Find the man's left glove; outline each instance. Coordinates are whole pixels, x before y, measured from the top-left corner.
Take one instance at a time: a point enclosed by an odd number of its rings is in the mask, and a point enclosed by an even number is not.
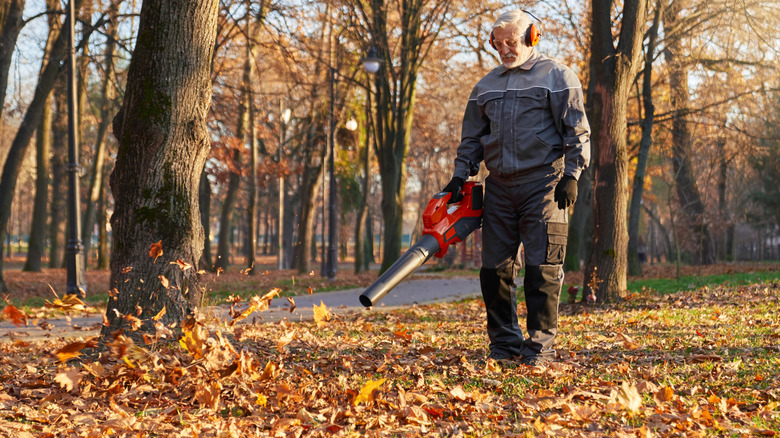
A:
[[[565,174],[558,183],[555,189],[554,195],[554,199],[558,204],[558,208],[562,210],[566,209],[575,203],[578,195],[577,180],[573,177]]]

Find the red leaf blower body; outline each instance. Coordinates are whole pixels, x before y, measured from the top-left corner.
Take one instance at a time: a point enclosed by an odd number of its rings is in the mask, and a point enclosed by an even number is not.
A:
[[[423,226],[422,237],[360,295],[360,302],[366,307],[374,306],[391,290],[423,264],[433,255],[441,259],[447,252],[449,245],[462,241],[470,234],[481,226],[483,195],[483,185],[478,182],[466,182],[462,189],[463,198],[459,202],[448,204],[452,194],[448,192],[439,192],[430,200],[423,213]]]

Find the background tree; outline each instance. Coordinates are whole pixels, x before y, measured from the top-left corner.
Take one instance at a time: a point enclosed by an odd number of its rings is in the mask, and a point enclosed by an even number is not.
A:
[[[216,36],[218,10],[216,2],[205,0],[148,0],[143,3],[137,41],[130,66],[125,96],[121,109],[114,122],[114,131],[119,143],[116,165],[110,179],[111,190],[116,201],[116,209],[111,219],[115,239],[111,257],[111,285],[118,290],[117,301],[110,300],[107,309],[108,326],[102,331],[105,335],[128,323],[122,315],[134,315],[145,320],[145,329],[151,329],[151,317],[166,309],[162,322],[179,322],[200,304],[203,293],[196,269],[203,247],[203,237],[197,198],[201,172],[207,157],[210,141],[205,121],[211,98],[211,62]]]
[[[645,0],[626,0],[620,13],[620,27],[617,43],[613,40],[612,17],[612,2],[608,0],[593,0],[591,19],[591,61],[590,66],[593,88],[589,103],[593,116],[591,120],[592,165],[594,169],[594,240],[585,274],[587,293],[594,293],[599,300],[607,302],[614,301],[626,290],[627,250],[628,239],[626,215],[628,204],[628,154],[626,140],[627,119],[626,110],[630,89],[639,66],[642,42],[647,13]]]

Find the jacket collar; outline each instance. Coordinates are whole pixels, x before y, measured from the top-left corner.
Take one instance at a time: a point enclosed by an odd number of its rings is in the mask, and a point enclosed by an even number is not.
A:
[[[529,71],[540,59],[541,55],[534,49],[529,58],[521,65],[511,69],[507,69],[503,64],[499,65],[497,69],[497,74],[501,75],[507,72],[521,70]]]

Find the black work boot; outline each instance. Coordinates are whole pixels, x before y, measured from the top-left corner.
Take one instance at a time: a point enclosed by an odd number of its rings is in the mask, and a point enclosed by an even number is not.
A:
[[[516,294],[512,268],[490,269],[483,267],[480,272],[480,283],[487,314],[487,330],[490,342],[491,357],[511,358],[520,355],[523,344],[523,334],[518,324]]]
[[[527,327],[529,338],[525,340],[522,353],[524,361],[535,362],[537,356],[546,360],[552,360],[556,351],[552,349],[558,326],[558,307],[563,278],[562,265],[543,265],[541,266],[525,266],[524,290],[528,312]]]

